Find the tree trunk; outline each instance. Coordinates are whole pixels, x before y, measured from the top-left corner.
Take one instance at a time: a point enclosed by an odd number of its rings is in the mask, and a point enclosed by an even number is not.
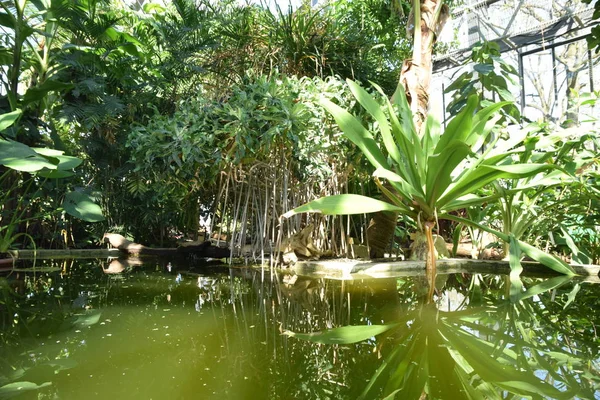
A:
[[[404,90],[412,110],[416,129],[419,133],[422,124],[426,117],[429,103],[429,90],[432,72],[432,49],[436,39],[448,19],[449,13],[447,5],[443,4],[443,0],[413,0],[414,5],[408,20],[409,24],[407,28],[408,36],[414,35],[413,58],[404,61],[396,91]],[[390,242],[395,230],[398,214],[391,212],[374,213],[367,230],[368,242],[371,258],[377,258],[383,257],[385,249]],[[381,195],[380,199],[392,203],[385,195]]]
[[[373,214],[367,229],[367,244],[369,248],[369,254],[370,258],[383,258],[385,255],[385,250],[388,246],[394,234],[399,213],[390,211],[381,211]],[[391,202],[383,193],[379,198],[384,201]]]

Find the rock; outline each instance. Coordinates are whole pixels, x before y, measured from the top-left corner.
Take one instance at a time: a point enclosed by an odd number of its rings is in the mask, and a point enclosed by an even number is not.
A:
[[[211,242],[207,241],[199,244],[194,244],[176,248],[152,248],[130,241],[121,235],[110,233],[106,233],[103,237],[103,241],[110,244],[122,251],[131,254],[147,255],[158,256],[181,255],[192,254],[199,257],[222,258],[230,257],[230,250],[227,248],[223,248],[212,246]]]
[[[410,260],[425,260],[427,255],[428,250],[427,239],[424,233],[420,232],[416,232],[409,235],[413,241],[410,247],[411,251]],[[449,258],[449,253],[444,240],[441,236],[437,235],[433,235],[434,242],[434,246],[436,251],[436,259],[443,258]]]
[[[298,262],[298,257],[309,259],[319,259],[323,254],[314,244],[313,238],[314,224],[309,224],[299,232],[282,241],[279,250],[283,255],[283,259],[284,263]]]

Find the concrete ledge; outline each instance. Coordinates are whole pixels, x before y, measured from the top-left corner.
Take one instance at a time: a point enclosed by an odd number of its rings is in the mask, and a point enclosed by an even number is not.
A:
[[[9,250],[8,253],[13,257],[19,259],[35,259],[70,258],[97,258],[118,257],[123,253],[117,249],[39,249],[37,250]]]
[[[425,261],[390,261],[384,260],[362,261],[346,259],[348,260],[341,260],[305,261],[296,263],[293,270],[299,275],[317,275],[334,279],[348,279],[383,278],[421,275],[425,273]],[[437,261],[437,274],[466,273],[477,273],[510,274],[509,261],[458,259],[442,259]],[[558,275],[554,271],[536,262],[522,261],[524,276],[549,276]],[[571,265],[578,275],[588,281],[600,282],[598,275],[600,271],[600,265]]]

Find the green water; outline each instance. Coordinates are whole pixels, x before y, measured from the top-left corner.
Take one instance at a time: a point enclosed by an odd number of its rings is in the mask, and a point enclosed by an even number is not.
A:
[[[249,269],[166,267],[164,262],[130,268],[119,274],[104,274],[104,261],[58,262],[43,265],[43,272],[22,272],[0,275],[0,398],[63,399],[334,399],[378,398],[419,399],[425,393],[430,398],[460,399],[529,398],[600,399],[600,340],[597,335],[600,318],[600,285],[560,277],[549,279],[523,278],[523,290],[511,293],[510,281],[506,277],[485,275],[439,275],[432,304],[427,302],[427,285],[422,277],[341,281],[302,277],[292,278]],[[387,325],[390,330],[357,343],[321,344],[281,334],[286,330],[305,333],[350,325]],[[344,330],[334,340],[343,340]]]

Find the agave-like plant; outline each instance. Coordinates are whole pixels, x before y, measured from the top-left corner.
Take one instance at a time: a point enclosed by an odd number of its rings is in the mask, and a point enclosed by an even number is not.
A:
[[[433,233],[439,219],[447,219],[473,226],[493,233],[506,242],[510,241],[509,235],[491,229],[475,222],[449,214],[450,212],[496,200],[498,195],[480,196],[476,194],[479,189],[500,179],[513,179],[534,176],[548,172],[554,166],[543,163],[514,163],[512,155],[519,150],[508,150],[499,153],[492,151],[499,138],[489,137],[500,116],[497,111],[511,102],[499,102],[478,110],[480,104],[477,96],[471,96],[463,110],[450,121],[443,133],[439,122],[431,112],[419,133],[415,127],[412,113],[403,90],[397,90],[390,101],[378,86],[374,85],[386,101],[382,106],[365,89],[348,79],[348,85],[359,103],[364,107],[377,123],[383,148],[378,143],[376,136],[348,111],[326,99],[322,99],[321,103],[333,116],[346,137],[356,144],[375,168],[374,179],[381,191],[390,199],[390,203],[359,195],[347,194],[324,197],[298,207],[286,213],[284,217],[306,212],[318,212],[331,215],[341,215],[371,213],[379,211],[396,211],[412,217],[417,223],[418,229],[427,238],[428,248],[426,262],[428,274],[435,274],[435,253]],[[558,272],[571,275],[574,271],[565,262],[521,241],[516,241],[522,252]],[[380,179],[386,179],[391,190],[384,186]]]

